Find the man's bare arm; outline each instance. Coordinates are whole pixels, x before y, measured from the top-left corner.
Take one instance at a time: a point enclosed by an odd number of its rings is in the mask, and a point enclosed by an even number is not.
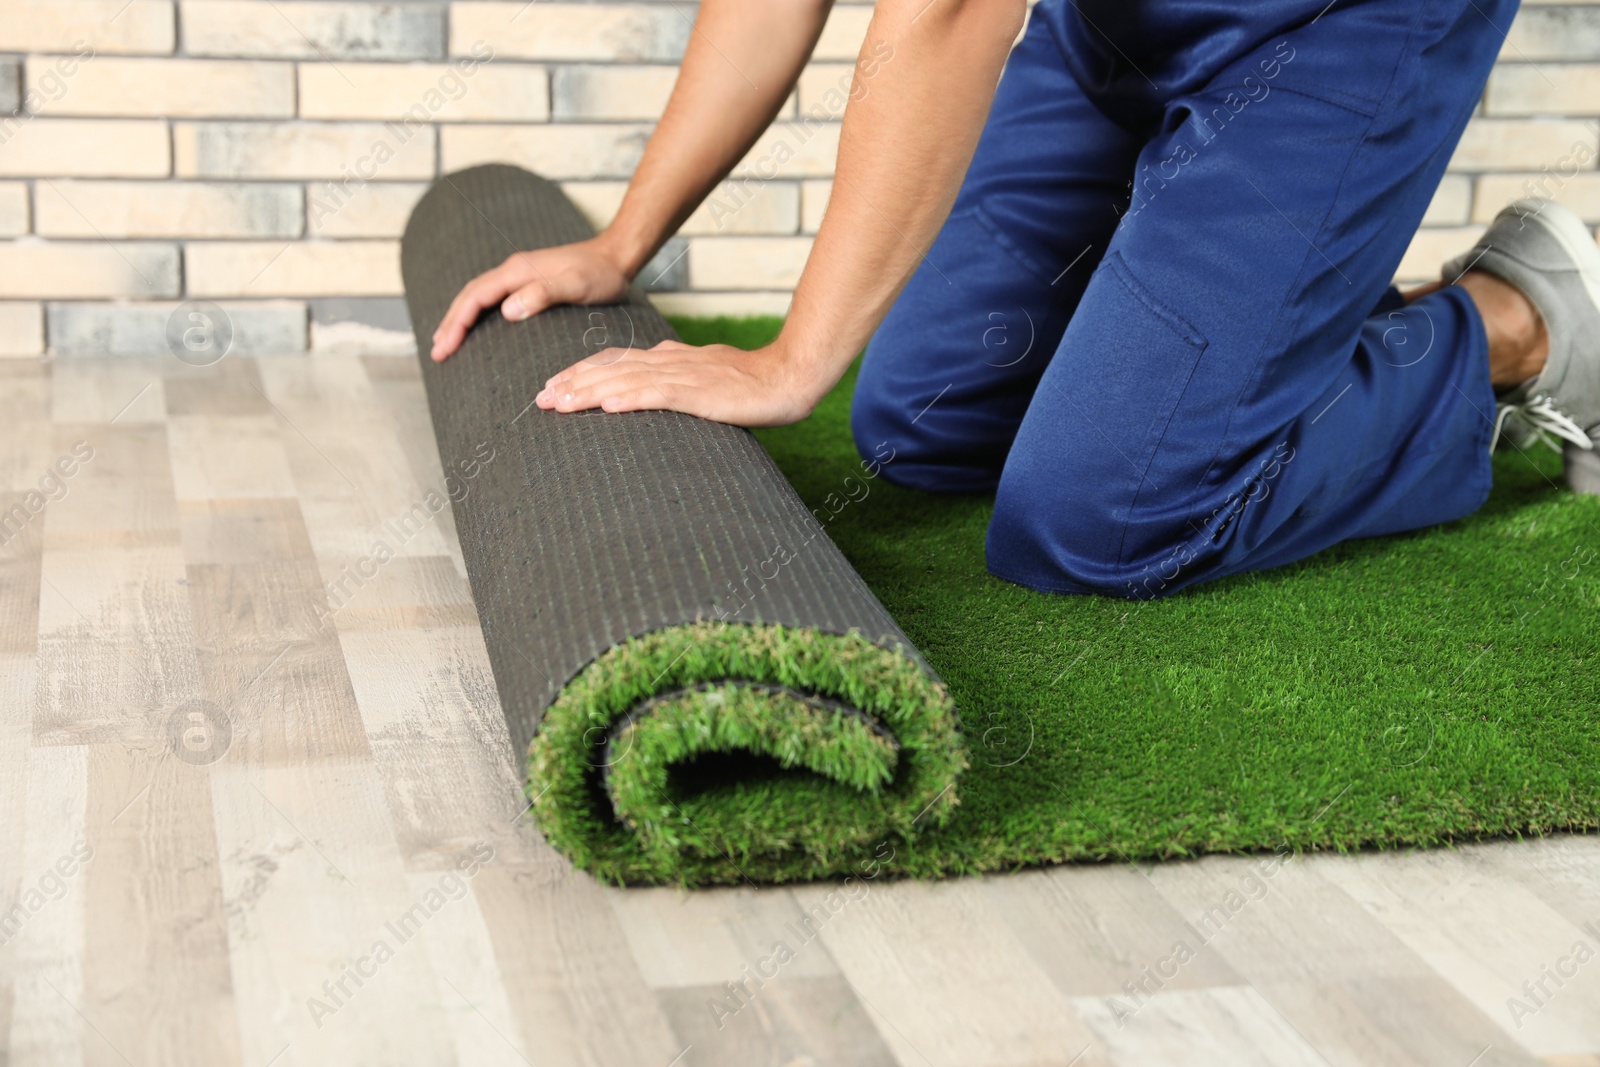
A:
[[[971,159],[1007,55],[1025,16],[1024,0],[879,0],[862,56],[881,56],[883,41],[892,47],[892,59],[881,60],[865,94],[858,91],[846,108],[832,197],[781,335],[771,346],[748,354],[721,345],[698,349],[669,343],[647,352],[605,353],[554,376],[539,397],[540,406],[565,412],[597,407],[615,411],[665,407],[740,425],[773,425],[802,419],[839,378],[881,320],[942,226]]]
[[[703,0],[669,103],[648,144],[616,218],[598,237],[576,245],[511,255],[501,266],[471,281],[456,298],[434,334],[433,359],[442,360],[455,351],[482,310],[499,303],[507,319],[521,320],[557,303],[600,303],[620,299],[632,278],[754,144],[782,107],[822,31],[832,0]]]
[[[881,68],[868,93],[847,108],[830,202],[797,290],[781,342],[804,372],[814,378],[812,404],[836,382],[875,330],[943,225],[975,150],[1003,65],[1027,12],[1023,0],[880,0],[869,29],[864,53],[878,39],[893,43],[895,57]]]

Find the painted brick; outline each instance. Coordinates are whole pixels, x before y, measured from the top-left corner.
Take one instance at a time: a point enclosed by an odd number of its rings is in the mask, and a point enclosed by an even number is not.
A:
[[[818,107],[835,119],[842,117],[853,78],[854,65],[847,63],[810,64],[802,73],[798,83],[798,104],[800,111],[807,113]]]
[[[81,58],[77,55],[56,55],[52,56],[31,56],[24,60],[16,60],[18,108],[31,115],[50,113],[61,115],[73,113],[72,105],[67,98],[72,95],[81,98],[86,94],[81,87],[83,74],[94,60]],[[98,57],[101,64],[118,61],[105,57]]]
[[[648,292],[667,292],[688,289],[688,240],[678,235],[668,240],[652,259],[643,266],[637,276],[638,283]]]
[[[1600,172],[1583,171],[1569,177],[1556,173],[1545,175],[1486,175],[1479,177],[1472,215],[1473,222],[1489,223],[1501,209],[1514,200],[1530,197],[1553,200],[1573,210],[1588,223],[1600,223]]]
[[[800,192],[797,183],[779,181],[760,183],[752,181],[742,190],[739,183],[729,182],[717,187],[703,204],[696,209],[678,231],[684,235],[792,235],[798,231]],[[621,204],[627,182],[565,182],[561,187],[598,230],[609,224]]]
[[[40,303],[0,301],[0,357],[36,356],[44,352],[44,334],[42,309]]]
[[[18,182],[2,182],[0,186],[0,237],[12,237],[28,233],[30,220],[28,190],[25,184]]]
[[[408,313],[403,298],[336,298],[311,301],[311,349],[318,352],[352,351],[367,354],[415,355],[415,343]]]
[[[397,241],[306,241],[302,242],[205,242],[188,244],[185,249],[185,272],[191,296],[256,298],[290,296],[393,296],[403,293],[399,269],[399,246]]]
[[[9,57],[0,57],[0,115],[10,115],[21,106],[21,65],[19,60]]]
[[[640,62],[675,62],[682,57],[697,8],[692,4],[642,4],[528,3],[518,0],[511,2],[455,2],[450,7],[450,50],[453,55],[468,54],[474,41],[491,41],[498,57],[573,61],[600,60]]]
[[[670,66],[642,66],[632,67],[587,65],[556,68],[552,73],[552,115],[559,120],[657,120],[664,109],[676,80],[677,68]]]
[[[431,59],[444,57],[444,15],[441,8],[432,4],[328,2],[318,0],[184,0],[182,12],[185,53],[194,55],[336,60],[347,59]]]
[[[372,182],[360,187],[351,187],[348,194],[343,193],[338,185],[330,182],[308,186],[306,203],[307,233],[317,237],[400,237],[411,210],[428,187],[423,183]]]
[[[177,175],[186,178],[326,179],[361,181],[361,176],[379,180],[430,179],[435,173],[435,131],[430,127],[407,127],[392,123],[181,123],[174,124],[173,141]]]
[[[865,5],[836,5],[833,8],[812,57],[814,61],[837,60],[852,62],[857,59],[873,13],[873,7]]]
[[[174,6],[171,0],[49,0],[6,0],[0,23],[0,52],[77,52],[82,42],[99,54],[172,54],[175,44]]]
[[[525,167],[553,179],[586,178],[626,178],[634,171],[649,135],[649,126],[627,124],[599,125],[572,124],[537,126],[447,126],[440,129],[440,148],[443,170],[452,171],[485,162],[508,162]]]
[[[1410,282],[1421,282],[1437,280],[1443,263],[1471,248],[1483,231],[1483,227],[1449,227],[1445,228],[1424,228],[1415,235],[1395,274],[1398,280]]]
[[[773,290],[790,289],[797,282],[811,247],[811,239],[807,237],[772,238],[748,237],[726,238],[694,238],[690,240],[689,261],[689,280],[696,290]]]
[[[1600,55],[1600,6],[1591,5],[1538,8],[1524,4],[1514,20],[1502,55],[1507,60],[1591,60]]]
[[[507,162],[523,166],[557,180],[588,178],[626,178],[632,173],[648,139],[651,127],[631,124],[554,124],[546,126],[446,126],[441,129],[442,168],[451,171],[487,162]],[[839,123],[781,122],[765,133],[734,171],[736,177],[754,176],[787,179],[831,174],[838,147]]]
[[[801,183],[801,233],[814,234],[819,230],[831,193],[832,180],[809,180]]]
[[[1536,115],[1600,115],[1600,64],[1507,64],[1496,67],[1489,79],[1484,98],[1485,113],[1497,116]]]
[[[1585,153],[1590,160],[1594,159],[1600,139],[1594,124],[1571,120],[1474,118],[1469,123],[1449,166],[1452,171],[1485,171],[1538,170],[1545,166],[1556,167],[1563,161]]]
[[[79,65],[77,73],[65,82],[65,92],[39,107],[40,114],[115,116],[226,117],[268,118],[294,115],[293,69],[291,64],[251,61],[99,57]],[[26,88],[43,93],[56,73],[52,57],[34,57],[26,63]]]
[[[550,115],[548,76],[544,67],[488,63],[465,58],[457,64],[403,64],[369,63],[307,64],[300,65],[300,115],[313,119],[398,119],[408,117],[416,122],[517,121],[545,121]]]
[[[809,119],[798,119],[793,121],[780,121],[766,132],[733,171],[735,177],[754,176],[766,179],[778,178],[787,179],[831,176],[837,154],[841,124],[837,122],[814,122]]]
[[[111,304],[50,303],[46,308],[50,352],[57,356],[112,356],[167,354],[171,351],[167,337],[168,321],[187,304]],[[232,333],[227,355],[264,355],[303,351],[306,347],[307,311],[303,302],[265,301],[260,303],[219,305]]]
[[[1437,189],[1423,218],[1423,226],[1459,225],[1467,221],[1472,201],[1472,179],[1463,175],[1446,175]]]
[[[29,118],[25,116],[0,117],[0,176],[153,177],[166,177],[171,171],[170,145],[166,122],[157,121],[132,121]]]
[[[154,243],[52,242],[28,239],[0,244],[0,291],[12,297],[91,298],[130,297],[177,297],[179,290],[178,252],[175,245]]]
[[[739,317],[760,315],[777,316],[787,315],[792,298],[789,292],[676,292],[650,294],[650,300],[663,314],[702,317],[732,316]]]
[[[36,184],[36,232],[46,236],[128,238],[163,237],[300,237],[302,230],[302,190],[298,185],[230,184],[179,182],[41,181]]]

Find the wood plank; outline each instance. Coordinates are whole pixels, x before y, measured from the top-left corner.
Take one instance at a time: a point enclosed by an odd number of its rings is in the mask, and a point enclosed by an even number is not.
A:
[[[11,936],[5,917],[19,902],[24,878],[35,873],[25,868],[24,844],[27,834],[28,806],[28,763],[32,732],[31,725],[36,684],[35,657],[27,652],[0,651],[0,776],[0,1051],[11,1028],[11,1009],[18,972],[11,949],[7,947]],[[34,613],[17,608],[6,599],[7,586],[0,582],[0,636],[20,625],[34,625]]]
[[[81,747],[35,748],[29,753],[26,777],[27,816],[17,864],[22,873],[20,881],[8,886],[1,960],[13,971],[13,999],[7,1048],[11,1067],[65,1067],[100,1060],[105,1052],[116,1052],[96,1030],[93,1020],[82,1013],[84,998],[85,891],[83,869],[95,859],[86,848],[87,749]]]
[[[271,414],[225,416],[205,415],[173,416],[167,422],[175,495],[181,500],[295,497],[295,487],[281,441],[279,426]]]
[[[131,426],[143,423],[162,423],[166,414],[165,390],[161,377],[162,369],[173,360],[165,357],[141,358],[79,358],[55,361],[44,365],[51,380],[49,417],[57,424],[111,424]]]
[[[89,748],[87,836],[96,857],[84,873],[87,906],[82,1009],[119,1053],[131,1062],[206,1067],[240,1062],[228,953],[227,932],[206,769],[177,758],[165,744],[101,744]]]
[[[0,436],[5,444],[0,450],[0,492],[13,491],[23,493],[40,488],[40,479],[49,474],[55,458],[50,418],[51,383],[47,365],[38,363],[21,364],[5,360],[0,363]]]
[[[474,881],[474,890],[492,938],[509,1001],[526,1034],[536,1037],[527,1053],[532,1064],[620,1067],[671,1063],[683,1049],[630,956],[628,946],[607,899],[608,891],[582,873],[554,883],[545,870],[489,863]]]
[[[361,361],[368,375],[372,398],[380,405],[390,424],[392,441],[405,458],[414,484],[421,486],[443,487],[449,492],[438,451],[419,367],[414,358],[366,357]],[[452,560],[463,578],[466,573],[451,511],[447,508],[437,517]],[[493,435],[487,435],[488,444],[494,449]]]
[[[161,738],[169,714],[196,697],[197,676],[184,582],[183,554],[177,539],[177,509],[173,499],[165,431],[159,424],[56,426],[53,439],[59,454],[82,458],[63,497],[51,503],[42,517],[47,531],[40,575],[42,588],[38,622],[40,681],[33,725],[38,743],[72,744]]]
[[[381,539],[395,555],[449,556],[443,530],[435,518],[445,510],[446,486],[442,483],[418,484],[404,456],[395,448],[393,425],[378,406],[360,362],[292,357],[261,364],[264,392],[280,422],[280,435],[293,475],[311,543],[320,558],[358,558],[370,554]]]
[[[455,881],[447,873],[415,873],[408,876],[412,899],[423,899],[431,890],[440,889],[451,903],[439,909],[423,928],[416,939],[439,983],[435,992],[439,1010],[452,1037],[458,1062],[471,1067],[525,1067],[530,1058],[530,1048],[538,1048],[540,1035],[524,1033],[508,999],[495,955],[495,948],[469,879],[458,873]],[[458,902],[454,897],[458,886],[464,895]]]
[[[210,776],[243,1063],[331,1063],[385,1067],[398,1063],[452,1064],[457,1061],[428,957],[415,942],[416,931],[433,919],[427,907],[422,918],[405,919],[418,904],[391,835],[380,781],[369,763],[324,758],[311,765],[263,767],[234,763],[231,758],[212,766]]]
[[[1262,857],[1210,857],[1200,861],[1160,864],[1150,872],[1157,889],[1206,937],[1205,950],[1218,954],[1330,1063],[1337,1065],[1435,1064],[1443,1062],[1490,1064],[1532,1064],[1534,1058],[1516,1050],[1496,1024],[1450,985],[1389,929],[1319,873],[1330,857],[1285,860],[1265,876]]]
[[[899,1063],[918,1067],[1069,1064],[1088,1065],[1106,1062],[1092,1032],[988,901],[981,880],[965,879],[942,883],[855,883],[856,900],[847,895],[851,887],[807,886],[792,890],[798,903],[819,922],[820,935]]]
[[[33,877],[26,853],[29,808],[28,769],[37,686],[38,611],[44,522],[34,523],[24,497],[35,485],[37,452],[48,452],[52,436],[42,418],[48,409],[49,381],[42,365],[7,364],[0,369],[0,454],[7,474],[0,484],[0,525],[14,508],[22,505],[29,522],[19,527],[14,523],[0,526],[0,1050],[9,1048],[17,981],[22,978],[11,942],[17,932],[9,918],[24,892],[24,879]],[[9,491],[20,482],[22,492]]]
[[[1246,1067],[1326,1067],[1328,1061],[1275,1009],[1256,990],[1246,985],[1206,988],[1169,988],[1140,1008],[1137,1015],[1130,1017],[1109,998],[1074,998],[1075,1007],[1092,1028],[1111,1063],[1130,1067],[1158,1063],[1180,1063],[1197,1067]]]
[[[830,1067],[893,1067],[896,1061],[874,1027],[868,1010],[841,975],[811,976],[783,973],[753,996],[732,1000],[723,986],[683,987],[659,990],[656,994],[686,1051],[680,1062],[686,1067],[743,1067],[750,1064],[826,1064]]]
[[[1008,877],[985,879],[981,890],[1037,963],[1068,996],[1125,995],[1157,978],[1169,989],[1201,989],[1242,984],[1236,972],[1216,953],[1200,953],[1178,966],[1182,946],[1196,949],[1200,937],[1179,912],[1156,890],[1144,868],[1124,863],[1104,863],[1021,872]]]
[[[440,870],[458,851],[482,841],[491,845],[502,863],[548,866],[553,878],[567,876],[571,867],[543,842],[522,815],[526,807],[519,761],[514,760],[479,631],[475,628],[341,632],[339,639],[376,766],[383,781],[394,832],[409,871]]]
[[[1600,910],[1594,913],[1587,930],[1546,903],[1534,889],[1528,868],[1520,864],[1509,870],[1482,858],[1480,851],[1435,850],[1332,858],[1320,868],[1322,876],[1348,894],[1522,1047],[1543,1056],[1600,1046]]]
[[[324,758],[357,759],[369,755],[369,747],[334,627],[326,623],[326,598],[296,502],[288,499],[187,502],[182,513],[187,589],[197,635],[201,695],[228,724],[238,759],[254,763],[289,764]]]
[[[162,739],[171,715],[200,695],[186,590],[179,584],[185,576],[181,547],[173,546],[46,553],[41,567],[42,590],[39,611],[39,686],[33,720],[37,744],[80,744]]]
[[[268,416],[271,412],[270,405],[262,391],[261,363],[253,359],[227,359],[205,366],[192,366],[176,359],[162,360],[158,365],[164,388],[166,415],[170,417],[193,416]]]

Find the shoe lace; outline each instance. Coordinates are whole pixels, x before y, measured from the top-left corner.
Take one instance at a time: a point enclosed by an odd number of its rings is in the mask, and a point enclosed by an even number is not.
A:
[[[1533,432],[1537,439],[1548,447],[1559,452],[1562,446],[1554,439],[1559,438],[1587,451],[1594,450],[1595,443],[1584,429],[1557,407],[1554,397],[1541,393],[1529,397],[1525,402],[1499,404],[1491,442],[1491,451],[1498,442],[1506,422],[1513,417]]]

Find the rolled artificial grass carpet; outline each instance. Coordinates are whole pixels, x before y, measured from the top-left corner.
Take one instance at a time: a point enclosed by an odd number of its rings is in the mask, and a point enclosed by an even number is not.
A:
[[[892,848],[948,821],[967,758],[949,694],[749,432],[671,412],[559,414],[538,409],[533,399],[551,374],[604,349],[648,348],[674,335],[640,293],[615,307],[557,307],[516,325],[487,309],[457,354],[441,365],[430,361],[431,332],[462,285],[517,253],[586,239],[593,231],[556,186],[514,166],[488,165],[446,176],[417,204],[403,237],[401,269],[462,551],[514,750],[526,754],[533,816],[552,844],[599,877],[622,882],[786,880],[859,872]],[[859,463],[852,480],[863,487],[879,475],[875,464]]]

